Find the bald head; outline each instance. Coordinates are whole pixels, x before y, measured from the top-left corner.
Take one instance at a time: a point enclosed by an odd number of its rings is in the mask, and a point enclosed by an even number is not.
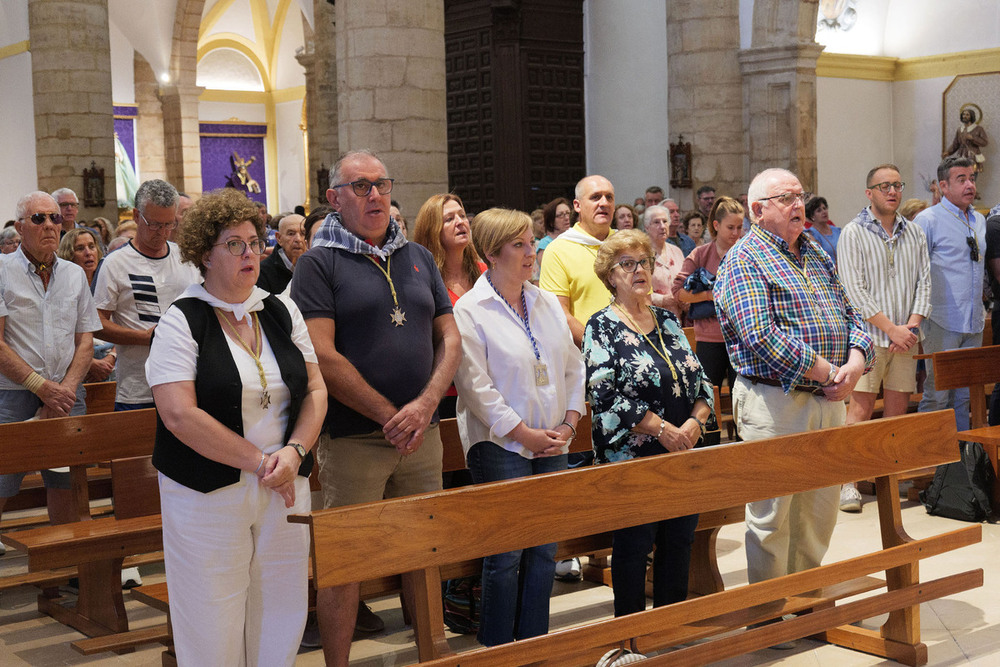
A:
[[[304,237],[304,217],[297,214],[290,214],[281,218],[276,234],[277,242],[293,265],[306,249]]]

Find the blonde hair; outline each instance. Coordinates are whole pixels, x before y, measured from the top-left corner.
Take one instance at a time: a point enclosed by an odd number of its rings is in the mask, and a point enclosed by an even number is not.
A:
[[[637,250],[644,256],[653,257],[654,253],[649,237],[645,232],[636,229],[619,231],[609,237],[601,245],[598,250],[594,265],[594,272],[612,295],[615,291],[610,281],[610,276],[616,263],[617,256],[627,251]]]
[[[710,212],[708,224],[711,237],[716,239],[718,232],[714,223],[720,222],[729,215],[738,214],[741,218],[745,216],[745,209],[739,201],[731,197],[725,196],[721,196],[716,199]]]
[[[424,202],[419,211],[414,222],[413,241],[428,249],[433,256],[440,273],[444,276],[446,254],[440,239],[443,226],[443,206],[450,201],[454,201],[465,210],[464,204],[458,196],[450,193],[433,195]],[[470,244],[463,250],[462,259],[462,272],[468,277],[470,284],[474,283],[480,274],[479,261],[475,248]]]
[[[67,232],[60,241],[57,251],[57,255],[62,259],[69,261],[73,261],[74,247],[77,241],[78,237],[84,234],[90,235],[94,240],[96,248],[96,258],[99,262],[103,255],[101,248],[101,241],[93,229],[82,227],[78,227]]]
[[[503,246],[518,237],[531,227],[531,219],[529,215],[521,211],[502,208],[491,208],[477,214],[472,222],[472,231],[473,243],[481,256],[489,262],[488,257],[498,255]]]

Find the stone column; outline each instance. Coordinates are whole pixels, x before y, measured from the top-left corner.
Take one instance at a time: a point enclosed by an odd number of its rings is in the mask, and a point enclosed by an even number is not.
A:
[[[28,0],[28,12],[34,103],[38,188],[50,192],[60,187],[69,187],[77,193],[81,203],[79,218],[88,220],[100,216],[116,221],[117,217],[110,45],[107,0]],[[83,171],[93,164],[104,171],[104,201],[99,207],[86,207]]]
[[[739,0],[720,0],[716,2],[667,2],[668,124],[671,142],[676,142],[680,133],[692,147],[692,188],[679,189],[671,187],[670,192],[684,210],[697,208],[694,194],[701,185],[715,186],[718,194],[734,196],[746,191],[747,182],[745,172],[746,154],[743,133],[743,106],[742,83],[739,59]]]
[[[341,152],[367,147],[380,154],[398,184],[393,194],[410,217],[430,194],[448,191],[445,81],[444,8],[441,0],[409,0],[405,2],[381,4],[350,2],[338,4],[336,45],[339,119],[339,147]]]
[[[159,93],[159,83],[151,67],[142,55],[137,50],[134,55],[134,77],[135,99],[137,107],[136,131],[137,139],[137,159],[136,170],[140,181],[152,179],[167,179],[167,175],[164,146],[164,130],[163,115]]]
[[[192,85],[175,84],[160,87],[163,121],[163,132],[165,143],[165,157],[167,181],[174,185],[177,189],[190,195],[200,194],[202,189],[198,108],[198,97],[204,89]]]
[[[740,52],[739,59],[743,80],[744,120],[749,178],[769,166],[786,168],[796,173],[806,191],[816,188],[817,161],[816,156],[816,62],[823,47],[814,42],[818,7],[816,2],[800,2],[796,0],[758,0],[754,7],[752,47]]]
[[[308,135],[308,155],[309,161],[307,179],[309,186],[310,206],[326,204],[326,185],[320,186],[316,176],[322,166],[330,171],[340,152],[339,145],[335,8],[325,0],[314,0],[314,26],[311,32],[306,29],[305,49],[295,57],[305,70],[306,84],[305,106]]]

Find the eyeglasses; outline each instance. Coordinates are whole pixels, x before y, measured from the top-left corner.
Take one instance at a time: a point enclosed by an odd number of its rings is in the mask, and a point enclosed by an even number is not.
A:
[[[626,273],[635,273],[640,266],[645,269],[650,270],[654,265],[655,261],[655,257],[645,257],[638,260],[627,258],[617,263]]]
[[[806,192],[797,193],[791,192],[787,192],[781,194],[763,198],[756,200],[762,202],[772,200],[776,200],[784,206],[791,206],[796,199],[803,203],[812,197],[814,193]]]
[[[51,220],[55,225],[62,225],[63,221],[63,216],[58,213],[35,213],[26,218],[36,225],[43,225],[47,220]]]
[[[562,212],[556,213],[554,217],[556,218],[569,217],[572,215],[569,211],[564,211]]]
[[[165,229],[174,229],[177,225],[176,220],[166,223],[151,222],[147,220],[141,211],[138,211],[139,216],[147,227],[152,231],[156,232]]]
[[[970,257],[971,261],[978,263],[980,260],[980,253],[977,240],[975,236],[966,237],[966,242],[970,249]]]
[[[245,252],[248,246],[253,254],[258,255],[262,255],[266,247],[266,242],[260,239],[256,239],[249,242],[244,241],[240,239],[231,239],[225,242],[214,244],[213,247],[225,245],[230,254],[236,256],[242,256]]]
[[[356,196],[361,197],[368,196],[374,186],[379,195],[386,195],[390,193],[392,189],[394,179],[388,178],[381,178],[374,181],[369,181],[365,179],[361,179],[348,183],[341,184],[333,186],[334,189],[350,186]]]
[[[79,208],[79,203],[77,202],[59,202],[60,209],[61,208]]]
[[[884,182],[882,183],[876,184],[869,186],[869,189],[877,189],[886,194],[894,189],[899,192],[903,191],[905,187],[905,182]]]

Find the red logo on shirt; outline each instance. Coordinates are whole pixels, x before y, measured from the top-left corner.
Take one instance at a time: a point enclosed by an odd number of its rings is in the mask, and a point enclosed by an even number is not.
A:
[[[417,265],[414,265],[413,267],[416,272],[419,272],[419,267],[418,269]]]

